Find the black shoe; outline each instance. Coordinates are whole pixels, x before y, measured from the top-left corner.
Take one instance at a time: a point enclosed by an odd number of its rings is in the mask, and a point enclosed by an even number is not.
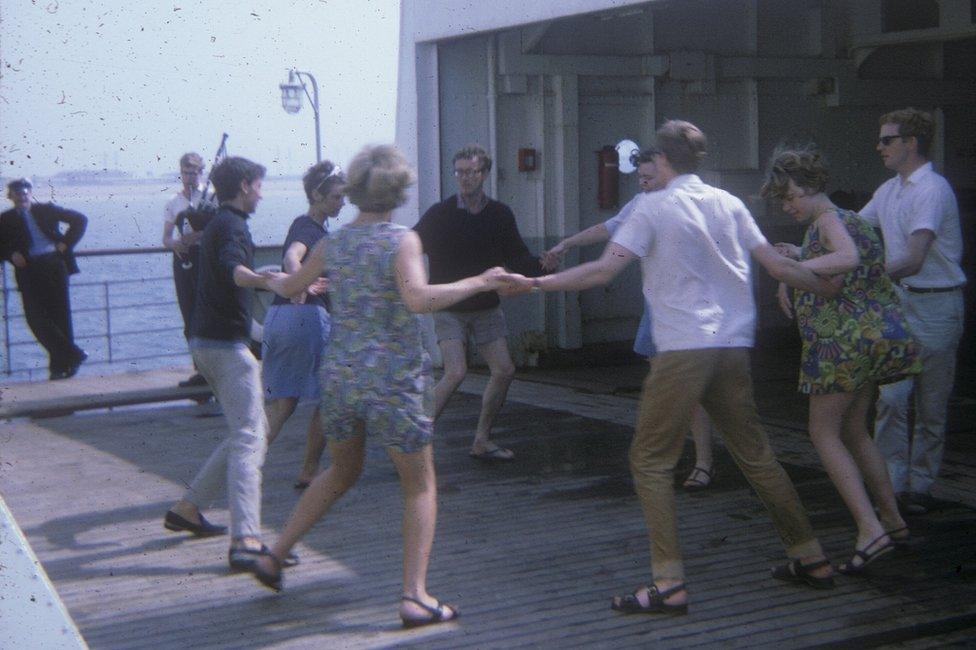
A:
[[[198,537],[208,537],[226,534],[227,527],[213,524],[207,521],[202,514],[199,515],[200,523],[196,524],[171,511],[167,511],[164,520],[164,527],[168,530],[176,532],[189,532]]]
[[[229,549],[228,558],[228,563],[232,571],[253,571],[258,557],[263,556],[269,556],[274,557],[270,549],[267,545],[262,544],[261,549],[253,549],[245,547],[237,547],[233,546]],[[278,562],[281,567],[292,567],[297,565],[300,561],[299,557],[293,552],[289,552],[286,558],[282,561]]]
[[[66,379],[70,376],[67,370],[60,369],[56,370],[51,368],[49,378],[50,381],[54,381]]]
[[[61,378],[69,378],[76,375],[82,363],[87,360],[88,356],[84,350],[77,348],[73,356],[71,364],[64,372],[64,376]]]
[[[207,386],[207,381],[201,374],[197,373],[187,379],[179,382],[178,386],[182,388],[192,387]]]

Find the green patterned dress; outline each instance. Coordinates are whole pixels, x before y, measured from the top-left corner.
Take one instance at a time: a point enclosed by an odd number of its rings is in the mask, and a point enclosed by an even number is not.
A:
[[[828,298],[800,290],[794,290],[794,308],[803,346],[799,378],[799,393],[822,394],[855,391],[868,383],[886,384],[919,372],[921,368],[917,345],[908,327],[893,286],[885,271],[883,246],[874,229],[856,214],[850,211],[838,210],[839,217],[856,245],[860,256],[860,265],[845,275],[842,288],[836,297]],[[828,254],[822,243],[819,230],[814,222],[807,230],[802,244],[801,261]]]
[[[328,437],[343,441],[357,434],[358,423],[363,423],[367,433],[382,434],[385,445],[406,453],[416,452],[431,442],[433,430],[432,365],[423,344],[420,316],[409,311],[400,296],[395,277],[395,259],[401,240],[410,230],[400,225],[384,222],[364,225],[348,224],[329,236],[326,254],[332,304],[332,340],[325,353],[321,368],[321,415]]]

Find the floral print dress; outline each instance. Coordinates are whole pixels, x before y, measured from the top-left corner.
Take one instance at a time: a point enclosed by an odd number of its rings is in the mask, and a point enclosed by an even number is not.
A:
[[[348,224],[329,237],[326,253],[332,311],[332,338],[324,357],[321,370],[321,413],[328,437],[343,441],[357,434],[358,423],[364,423],[366,433],[382,433],[386,445],[406,453],[418,451],[432,440],[432,365],[423,344],[420,316],[409,311],[400,296],[396,281],[395,260],[400,242],[409,229],[389,222],[368,224]]]
[[[921,368],[917,345],[908,327],[893,286],[885,270],[883,246],[874,229],[852,211],[839,210],[838,215],[858,249],[861,261],[856,268],[845,275],[843,285],[838,295],[830,299],[800,290],[794,290],[794,308],[803,346],[799,378],[799,393],[822,394],[855,391],[870,382],[881,384],[890,383],[918,373]],[[822,244],[819,230],[815,222],[806,230],[800,260],[806,260],[830,253]]]

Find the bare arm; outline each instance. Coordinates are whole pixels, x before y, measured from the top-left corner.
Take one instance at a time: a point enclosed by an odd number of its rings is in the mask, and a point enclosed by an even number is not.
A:
[[[600,223],[564,239],[549,252],[553,252],[556,248],[560,248],[559,252],[563,252],[567,249],[574,247],[579,247],[608,241],[610,237],[610,233],[604,224]]]
[[[186,244],[179,239],[173,238],[173,233],[175,229],[175,222],[164,221],[162,242],[164,247],[172,250],[181,255],[186,254],[187,250]]]
[[[765,243],[753,249],[750,254],[777,280],[797,289],[808,291],[827,297],[833,297],[837,295],[840,287],[838,283],[821,277],[802,264],[780,254],[772,245]],[[843,277],[837,278],[842,281]]]
[[[921,229],[913,232],[908,239],[908,254],[900,259],[888,260],[886,264],[887,273],[894,281],[917,274],[921,269],[925,258],[935,239],[935,235],[933,231],[926,229]]]
[[[290,244],[283,256],[283,268],[286,273],[295,273],[301,268],[302,264],[301,260],[308,250],[307,246],[301,242],[295,241]]]
[[[567,290],[579,290],[607,284],[631,262],[638,258],[635,254],[626,248],[615,242],[610,242],[599,259],[561,272],[536,279],[534,285],[546,291]]]
[[[847,273],[856,268],[860,262],[860,258],[856,245],[844,225],[835,213],[829,212],[819,217],[816,224],[820,231],[823,246],[831,252],[824,255],[802,261],[803,266],[818,274],[825,275],[831,275]]]
[[[448,284],[429,284],[422,258],[422,243],[416,232],[409,231],[401,239],[394,263],[398,289],[401,297],[409,310],[416,313],[429,312],[441,310],[477,293],[501,288],[504,283],[501,278],[506,276],[501,268],[490,269],[480,275],[467,278]]]

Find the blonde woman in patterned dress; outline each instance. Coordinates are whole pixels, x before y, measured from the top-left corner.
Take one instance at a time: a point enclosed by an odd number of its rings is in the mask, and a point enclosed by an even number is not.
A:
[[[403,590],[398,612],[405,628],[454,620],[459,614],[457,607],[441,603],[426,591],[426,575],[435,527],[437,504],[432,448],[432,376],[430,360],[423,346],[418,312],[437,311],[478,292],[502,288],[507,274],[500,268],[492,268],[478,276],[443,285],[428,285],[419,237],[410,229],[390,222],[392,210],[402,204],[415,176],[403,157],[393,146],[372,146],[360,151],[348,168],[347,198],[361,210],[355,220],[322,240],[298,272],[281,280],[283,292],[290,295],[303,289],[302,278],[314,279],[327,264],[333,310],[332,340],[323,358],[321,411],[328,437],[332,465],[313,480],[298,502],[279,539],[270,552],[259,559],[254,576],[270,589],[281,590],[281,563],[295,543],[355,484],[363,467],[366,434],[380,434],[399,475],[404,498],[403,535]]]
[[[857,537],[853,557],[837,569],[843,573],[856,574],[894,549],[895,544],[908,539],[908,530],[898,510],[885,462],[867,429],[868,412],[877,385],[896,381],[919,371],[916,347],[884,268],[884,250],[875,231],[855,213],[835,207],[824,192],[828,178],[827,165],[819,151],[809,148],[777,151],[770,164],[761,195],[781,199],[784,211],[801,223],[808,224],[802,247],[777,243],[779,253],[800,261],[812,271],[830,278],[830,294],[793,290],[792,305],[786,287],[780,286],[780,305],[790,318],[795,313],[803,345],[798,391],[810,395],[809,434],[826,470],[857,523]],[[880,516],[873,509],[869,491],[877,505]]]

